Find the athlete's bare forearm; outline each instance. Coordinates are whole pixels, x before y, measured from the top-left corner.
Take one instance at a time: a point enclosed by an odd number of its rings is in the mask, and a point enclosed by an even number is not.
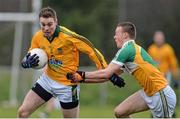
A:
[[[110,80],[108,79],[85,79],[84,83],[102,83]]]

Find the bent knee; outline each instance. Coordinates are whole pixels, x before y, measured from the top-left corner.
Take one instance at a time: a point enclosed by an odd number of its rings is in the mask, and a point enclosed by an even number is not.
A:
[[[121,115],[123,115],[121,110],[116,107],[114,110],[114,114],[116,118],[119,118],[123,116]]]
[[[129,113],[127,113],[129,112],[123,109],[121,109],[117,107],[114,109],[114,114],[116,118],[120,118],[124,117],[125,118],[130,117]]]
[[[28,118],[30,114],[30,112],[21,106],[18,110],[18,117],[21,118]]]

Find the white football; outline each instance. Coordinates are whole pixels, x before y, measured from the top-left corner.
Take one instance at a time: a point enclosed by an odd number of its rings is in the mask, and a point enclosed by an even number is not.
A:
[[[46,53],[43,49],[37,48],[35,48],[29,51],[31,56],[35,54],[39,57],[39,61],[38,66],[32,68],[36,69],[40,69],[44,67],[47,63],[48,59],[48,57]]]

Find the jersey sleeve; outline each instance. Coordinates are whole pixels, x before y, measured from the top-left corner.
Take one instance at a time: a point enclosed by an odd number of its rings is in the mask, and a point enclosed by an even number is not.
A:
[[[116,54],[112,61],[112,63],[118,64],[118,65],[122,66],[127,62],[133,62],[135,55],[135,48],[134,48],[130,45],[128,46],[127,46],[123,48],[119,49],[119,50]]]
[[[107,67],[107,64],[104,58],[104,57],[94,46],[88,39],[66,28],[61,26],[61,30],[68,35],[71,36],[70,40],[72,41],[77,48],[77,49],[83,53],[87,54],[91,60],[95,63],[97,68],[100,69]]]
[[[95,63],[97,68],[100,69],[104,68],[108,65],[107,64],[105,60],[103,55],[93,46],[87,42],[85,41],[88,39],[77,39],[76,37],[76,40],[73,40],[78,50],[82,52],[83,53],[87,54],[91,60]]]

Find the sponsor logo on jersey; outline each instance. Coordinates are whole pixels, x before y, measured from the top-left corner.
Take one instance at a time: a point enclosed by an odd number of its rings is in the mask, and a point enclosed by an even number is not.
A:
[[[62,61],[54,59],[56,58],[51,58],[49,61],[49,65],[53,67],[58,68],[61,66],[62,66],[63,62],[62,64]]]

